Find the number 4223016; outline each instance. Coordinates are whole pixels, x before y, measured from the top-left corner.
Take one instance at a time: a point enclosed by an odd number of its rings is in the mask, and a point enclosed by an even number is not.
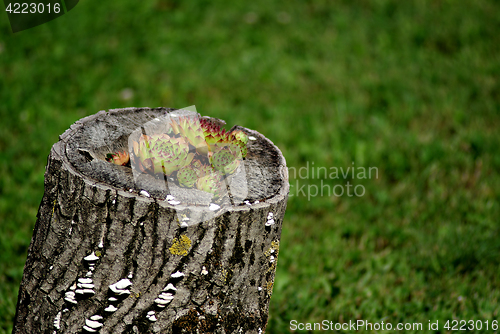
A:
[[[26,14],[43,13],[47,10],[47,13],[58,13],[61,11],[61,7],[60,3],[47,4],[41,3],[9,3],[6,9],[7,12],[15,14]]]
[[[496,330],[499,328],[498,321],[494,320],[490,323],[486,320],[487,321],[476,320],[478,321],[470,320],[469,321],[463,320],[448,320],[445,325],[444,328],[448,330],[455,331],[477,330],[481,330],[483,329],[488,330],[493,329],[491,330]]]

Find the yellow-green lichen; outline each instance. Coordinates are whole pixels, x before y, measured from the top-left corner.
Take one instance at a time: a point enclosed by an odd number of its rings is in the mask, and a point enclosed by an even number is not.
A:
[[[54,199],[52,211],[51,216],[51,220],[53,216],[55,211],[56,203],[57,199]]]
[[[101,255],[102,255],[100,251],[96,251],[95,254],[97,257],[101,257]]]
[[[173,243],[171,247],[169,249],[170,253],[174,255],[186,256],[188,253],[191,247],[191,240],[186,235],[182,235],[178,238],[175,238]]]
[[[270,298],[271,297],[273,290],[274,281],[270,281],[268,283],[267,281],[266,291],[267,289],[267,294]]]
[[[267,271],[266,273],[271,272],[275,272],[277,264],[279,251],[279,241],[272,241],[271,246],[264,254],[265,254],[265,256],[269,258],[269,262],[270,266]]]
[[[218,277],[220,282],[223,284],[225,284],[227,280],[228,272],[224,267],[220,272],[219,277]]]
[[[271,246],[264,254],[268,257],[271,255],[275,256],[277,258],[279,251],[279,241],[272,241]]]

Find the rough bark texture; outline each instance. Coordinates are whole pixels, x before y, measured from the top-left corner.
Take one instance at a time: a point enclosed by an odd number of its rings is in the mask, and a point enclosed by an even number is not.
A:
[[[246,174],[249,190],[247,199],[252,204],[224,205],[215,214],[204,206],[192,207],[187,202],[174,206],[165,201],[165,189],[155,188],[155,179],[145,179],[143,184],[134,181],[130,168],[115,166],[99,158],[104,147],[114,149],[122,146],[127,137],[137,126],[172,109],[129,108],[99,113],[76,122],[51,149],[45,175],[45,191],[39,210],[20,289],[13,333],[84,333],[93,330],[103,333],[261,333],[265,330],[278,256],[281,230],[289,188],[285,161],[278,148],[257,132],[239,127],[257,140],[249,141]],[[196,212],[207,220],[182,228],[178,218],[183,212]],[[162,309],[157,301],[162,292],[173,294],[173,299]],[[142,189],[147,189],[152,197],[140,196]],[[267,223],[271,211],[275,224]],[[120,281],[123,286],[112,285]]]

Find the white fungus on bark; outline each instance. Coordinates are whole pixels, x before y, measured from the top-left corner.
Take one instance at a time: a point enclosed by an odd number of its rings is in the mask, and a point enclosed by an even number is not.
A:
[[[220,207],[220,206],[214,203],[211,203],[209,206],[209,210],[214,211],[218,210]]]
[[[172,274],[171,275],[172,278],[180,278],[185,276],[185,274],[179,271],[176,272]]]
[[[68,302],[73,304],[77,304],[77,301],[73,298],[66,298],[68,297],[64,298],[64,300]]]
[[[160,298],[167,300],[172,300],[174,297],[172,293],[164,292],[163,292],[159,295],[159,299]]]
[[[86,318],[85,323],[87,326],[92,328],[95,329],[99,328],[103,326],[103,324],[99,322],[94,320],[87,319]]]
[[[77,302],[75,298],[75,292],[73,291],[68,291],[65,294],[65,298],[63,299],[70,303],[75,304],[77,304]]]
[[[157,319],[155,315],[157,313],[154,311],[149,311],[146,316],[146,318],[152,322],[158,321],[157,320]]]
[[[78,281],[78,283],[89,284],[91,284],[93,282],[92,279],[88,278],[79,278]]]
[[[177,291],[177,290],[173,284],[171,283],[170,283],[162,290],[165,291]]]
[[[201,275],[207,275],[208,273],[208,271],[204,265],[202,268]]]
[[[90,262],[94,262],[100,259],[98,258],[93,251],[91,254],[85,257],[84,258],[85,261]]]
[[[265,224],[266,228],[267,227],[274,225],[275,223],[274,219],[269,219]]]
[[[271,226],[275,224],[275,222],[273,218],[273,213],[271,212],[269,212],[267,216],[267,221],[265,225],[266,227]]]
[[[108,306],[108,307],[103,310],[110,313],[116,312],[115,311],[118,309],[115,306],[111,305]]]
[[[74,292],[76,292],[76,294],[85,295],[93,295],[95,294],[94,290],[90,289],[78,289]]]
[[[58,312],[54,320],[54,326],[56,329],[60,329],[60,322],[62,314],[62,312]]]
[[[174,295],[177,290],[173,284],[169,283],[163,290],[158,297],[154,301],[159,308],[163,308],[168,304],[174,299]],[[180,272],[177,272],[173,274],[170,276],[174,278],[179,278],[184,276],[184,274]]]
[[[168,300],[160,298],[158,298],[154,301],[157,305],[158,303],[161,308],[160,304],[161,305],[165,305],[171,302],[171,298],[170,300]]]
[[[127,278],[128,279],[123,279],[113,284],[113,286],[117,288],[118,289],[125,289],[132,285],[132,282]]]
[[[130,291],[126,289],[132,285],[132,282],[127,278],[125,279],[123,279],[109,286],[109,287],[115,294],[119,295],[126,294],[130,294]]]
[[[140,195],[144,196],[149,198],[150,196],[151,195],[147,192],[148,191],[142,190],[140,191]]]

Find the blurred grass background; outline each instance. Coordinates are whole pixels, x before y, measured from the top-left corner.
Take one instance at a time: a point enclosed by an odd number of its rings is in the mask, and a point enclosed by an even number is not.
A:
[[[376,322],[423,322],[452,319],[499,320],[500,194],[500,5],[498,1],[395,0],[289,1],[281,3],[259,0],[249,2],[213,0],[156,0],[107,2],[86,0],[58,20],[12,35],[5,11],[0,19],[0,333],[10,333],[25,259],[43,190],[44,166],[51,146],[74,121],[103,109],[137,106],[178,108],[195,104],[201,114],[225,119],[230,127],[235,124],[258,130],[281,148],[289,167],[299,168],[314,163],[314,167],[378,167],[378,179],[290,179],[291,184],[299,186],[361,184],[366,190],[365,196],[302,196],[293,186],[284,223],[277,274],[270,309],[268,333],[290,333],[289,321],[312,322],[326,319],[337,322],[361,319]]]

